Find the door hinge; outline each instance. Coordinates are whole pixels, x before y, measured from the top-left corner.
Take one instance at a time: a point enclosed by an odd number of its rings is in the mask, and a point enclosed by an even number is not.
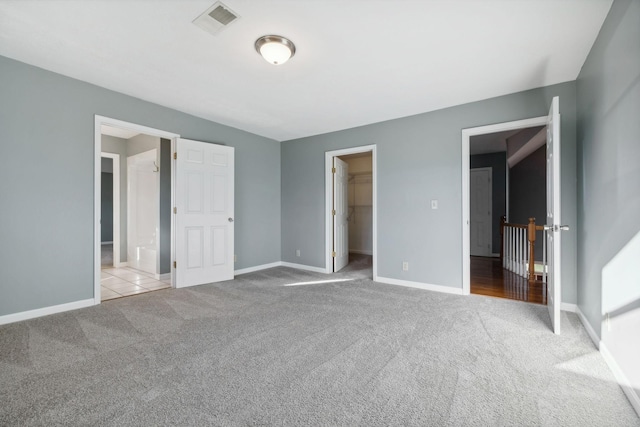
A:
[[[177,159],[177,152],[174,152],[173,157],[175,159]]]
[[[176,214],[177,214],[177,207],[174,207],[173,209],[173,213]]]
[[[336,253],[334,250],[331,254],[331,255],[334,259],[336,257]]]
[[[175,261],[174,260],[173,265],[174,269],[177,268],[177,262]]]
[[[332,169],[332,173],[335,174],[336,173],[336,169],[334,166]]]
[[[336,214],[336,210],[334,210],[336,209],[332,210],[332,215],[335,216]]]

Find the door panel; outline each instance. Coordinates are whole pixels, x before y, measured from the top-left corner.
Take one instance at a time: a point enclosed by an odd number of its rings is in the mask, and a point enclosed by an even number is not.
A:
[[[560,334],[561,282],[561,238],[560,181],[560,127],[559,98],[554,96],[550,109],[547,126],[547,213],[546,224],[548,272],[547,283],[547,302],[553,330],[555,334]]]
[[[176,181],[176,288],[234,279],[234,148],[230,147],[183,139],[178,139],[177,144]]]
[[[491,179],[492,168],[476,168],[470,170],[470,254],[473,256],[492,256],[491,237],[492,199]]]
[[[333,208],[335,212],[333,216],[334,220],[334,234],[333,251],[335,252],[334,261],[334,273],[345,267],[349,261],[348,222],[348,164],[337,157],[334,157],[333,190]]]

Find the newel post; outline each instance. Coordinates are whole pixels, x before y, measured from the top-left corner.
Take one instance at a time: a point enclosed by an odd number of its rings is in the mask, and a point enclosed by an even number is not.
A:
[[[529,280],[531,281],[535,280],[535,265],[534,267],[535,260],[534,251],[536,236],[536,231],[535,218],[529,218],[528,230],[529,250]]]
[[[500,217],[500,259],[502,262],[504,255],[504,231],[506,220],[506,216],[504,215]]]

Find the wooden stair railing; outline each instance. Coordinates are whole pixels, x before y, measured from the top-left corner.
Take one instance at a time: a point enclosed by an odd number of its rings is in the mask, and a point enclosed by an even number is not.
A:
[[[529,279],[529,281],[534,281],[536,277],[535,268],[535,258],[534,254],[536,238],[536,231],[544,231],[544,225],[536,225],[535,218],[529,218],[529,224],[515,224],[506,222],[506,217],[502,215],[500,223],[500,233],[501,237],[500,258],[503,264],[503,267],[521,276]],[[546,258],[543,262],[543,270],[546,270]]]

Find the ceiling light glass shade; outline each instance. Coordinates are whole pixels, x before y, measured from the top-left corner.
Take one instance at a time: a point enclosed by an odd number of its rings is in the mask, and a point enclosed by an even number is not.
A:
[[[288,61],[292,57],[294,56],[296,50],[294,44],[289,40],[281,36],[273,35],[269,35],[258,38],[255,43],[256,51],[268,62],[275,65],[280,65]]]

